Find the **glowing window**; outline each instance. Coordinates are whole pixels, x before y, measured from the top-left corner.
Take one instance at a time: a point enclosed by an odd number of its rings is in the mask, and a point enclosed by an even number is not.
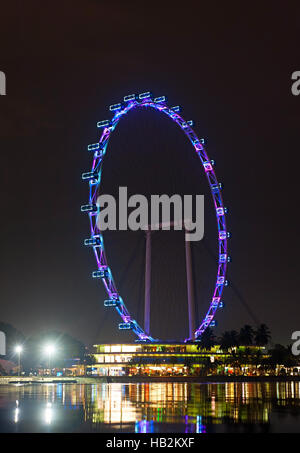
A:
[[[121,345],[113,345],[115,346],[111,346],[111,351],[109,352],[121,352]]]
[[[122,352],[136,352],[138,350],[138,346],[132,345],[123,345],[122,348]]]

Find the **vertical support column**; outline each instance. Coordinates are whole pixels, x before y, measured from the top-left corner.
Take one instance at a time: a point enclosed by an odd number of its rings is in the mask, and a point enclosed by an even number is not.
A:
[[[147,334],[151,333],[150,332],[150,310],[151,288],[151,228],[146,231],[146,246],[145,269],[145,290],[144,313],[144,329]]]
[[[187,285],[188,307],[189,329],[189,338],[194,340],[195,324],[195,309],[194,292],[193,281],[192,268],[191,245],[190,241],[185,240],[185,244],[186,266]]]

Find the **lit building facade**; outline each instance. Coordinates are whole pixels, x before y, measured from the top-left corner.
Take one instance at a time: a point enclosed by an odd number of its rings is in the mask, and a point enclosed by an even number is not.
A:
[[[230,353],[222,351],[219,346],[215,346],[209,351],[199,349],[198,343],[157,343],[153,344],[145,343],[135,343],[133,344],[104,344],[94,345],[95,351],[93,355],[95,359],[95,364],[87,367],[87,375],[110,376],[133,376],[137,375],[158,376],[181,376],[207,374],[235,374],[244,373],[254,374],[254,356],[258,352],[263,355],[263,348],[254,346],[245,347],[233,348]],[[242,368],[235,365],[235,359],[237,352],[240,356],[247,350]]]

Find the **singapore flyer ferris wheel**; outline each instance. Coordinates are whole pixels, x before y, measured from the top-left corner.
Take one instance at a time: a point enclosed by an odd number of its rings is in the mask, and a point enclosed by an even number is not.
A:
[[[216,279],[213,294],[207,312],[199,325],[186,340],[199,340],[207,328],[214,325],[214,317],[217,309],[223,307],[222,296],[223,290],[227,283],[226,278],[227,263],[231,260],[228,255],[227,246],[229,234],[226,227],[226,209],[223,204],[221,192],[221,185],[218,181],[214,169],[214,161],[209,159],[202,139],[198,138],[192,127],[193,121],[185,121],[179,113],[179,106],[168,107],[165,96],[155,97],[149,92],[145,92],[138,95],[133,94],[124,97],[123,102],[109,106],[114,115],[112,119],[97,122],[97,127],[103,130],[99,142],[88,145],[88,151],[93,152],[93,158],[91,170],[82,174],[82,179],[89,182],[89,203],[81,206],[81,211],[88,214],[91,234],[89,238],[84,240],[84,244],[92,248],[96,259],[97,269],[92,273],[92,277],[101,279],[109,298],[104,301],[104,306],[115,308],[123,321],[119,324],[119,329],[133,330],[139,341],[152,342],[159,341],[151,336],[149,332],[142,328],[130,313],[117,289],[112,272],[108,264],[105,252],[103,236],[97,225],[97,216],[100,209],[96,203],[101,180],[102,168],[110,137],[122,117],[133,109],[144,108],[151,108],[166,115],[177,124],[184,133],[192,145],[204,170],[211,192],[216,216],[218,236],[218,254]]]

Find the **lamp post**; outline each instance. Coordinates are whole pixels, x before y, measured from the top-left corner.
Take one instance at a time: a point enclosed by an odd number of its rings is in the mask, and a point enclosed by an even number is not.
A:
[[[54,351],[54,346],[50,344],[45,346],[45,353],[46,353],[48,357],[48,361],[49,373],[51,374],[50,364],[51,362],[51,357]]]
[[[15,350],[18,355],[18,377],[20,377],[20,367],[21,367],[20,363],[20,359],[21,353],[23,349],[24,348],[20,345],[16,346]]]

